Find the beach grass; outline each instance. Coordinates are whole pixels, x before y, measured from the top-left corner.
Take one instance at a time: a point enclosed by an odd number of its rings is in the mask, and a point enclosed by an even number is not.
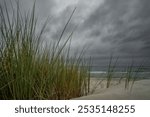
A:
[[[70,47],[66,46],[71,39],[73,32],[69,34],[66,40],[62,40],[63,35],[75,11],[75,8],[70,16],[61,34],[59,39],[54,43],[52,42],[48,45],[43,46],[42,37],[43,39],[43,33],[47,24],[46,20],[43,26],[37,34],[37,27],[38,21],[35,15],[35,3],[33,6],[32,11],[24,14],[21,12],[19,3],[17,1],[17,7],[15,13],[15,9],[12,5],[12,12],[13,16],[10,18],[6,4],[3,8],[0,4],[0,99],[20,99],[18,100],[27,99],[69,99],[89,94],[90,84],[90,75],[88,63],[84,59],[82,51],[78,56],[70,56]]]
[[[134,65],[134,61],[132,61],[131,65],[127,66],[127,67],[124,71],[123,70],[121,75],[120,75],[118,83],[121,83],[121,79],[122,81],[124,78],[125,82],[125,88],[126,90],[130,89],[131,92],[133,87],[133,86],[136,80],[140,80],[139,76],[138,76],[141,71],[143,71],[143,65],[141,65],[135,68]],[[117,59],[113,61],[114,57],[113,59],[113,56],[111,56],[108,66],[108,69],[106,73],[106,79],[107,83],[106,84],[106,88],[109,88],[111,84],[111,81],[115,78],[114,74],[116,73],[115,68],[116,70],[118,59],[120,58],[115,58]]]
[[[113,63],[113,56],[111,56],[108,66],[108,69],[106,74],[108,75],[106,75],[107,83],[106,85],[108,85],[105,87],[109,88],[111,83],[112,78],[113,80],[113,74],[114,76],[116,66],[118,59],[118,57],[115,61],[115,63]]]
[[[142,73],[143,69],[143,65],[141,65],[136,68],[133,67],[133,61],[131,65],[127,67],[126,71],[125,80],[125,89],[130,89],[131,92],[133,87],[133,86],[136,80],[140,80],[142,78],[138,78],[140,77],[138,76],[141,71]]]

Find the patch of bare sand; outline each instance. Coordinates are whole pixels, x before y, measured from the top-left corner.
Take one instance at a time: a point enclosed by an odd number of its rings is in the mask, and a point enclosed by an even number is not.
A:
[[[91,81],[91,91],[94,93],[87,95],[89,96],[78,97],[80,98],[75,98],[75,100],[150,100],[150,80],[148,79],[147,79],[136,81],[135,81],[132,89],[131,91],[130,87],[127,89],[125,89],[125,80],[122,80],[120,84],[118,79],[112,80],[109,88],[106,88],[106,83],[107,83],[105,79],[104,81],[97,79],[93,78]],[[93,90],[94,89],[96,90]]]

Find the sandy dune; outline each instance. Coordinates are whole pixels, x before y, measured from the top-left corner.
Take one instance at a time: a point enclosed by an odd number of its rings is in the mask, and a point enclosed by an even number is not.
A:
[[[98,86],[94,92],[93,94],[89,94],[88,96],[84,96],[79,98],[74,98],[77,100],[147,100],[149,99],[150,101],[150,80],[146,80],[148,79],[144,80],[140,80],[135,82],[131,91],[130,88],[127,90],[125,90],[125,81],[123,81],[120,83],[118,83],[118,80],[113,80],[111,84],[110,88],[107,89],[106,86],[106,81],[104,81],[99,85]],[[94,84],[98,81],[95,79],[94,78],[91,82],[92,88],[91,87],[91,91],[93,87],[97,85]]]

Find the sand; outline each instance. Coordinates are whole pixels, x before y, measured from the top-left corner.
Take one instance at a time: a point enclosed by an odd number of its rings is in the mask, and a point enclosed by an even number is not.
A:
[[[150,80],[148,79],[146,79],[135,81],[133,86],[132,91],[130,87],[127,89],[125,89],[125,83],[124,79],[120,84],[118,79],[116,79],[111,82],[111,86],[108,88],[106,88],[106,81],[101,81],[93,78],[91,81],[91,90],[93,93],[86,96],[81,97],[73,99],[76,100],[150,100]],[[97,82],[100,82],[97,86],[96,90],[95,88]],[[94,88],[95,90],[92,89]]]

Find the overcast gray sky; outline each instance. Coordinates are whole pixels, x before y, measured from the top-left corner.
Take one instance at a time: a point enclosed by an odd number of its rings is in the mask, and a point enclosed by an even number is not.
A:
[[[39,20],[43,22],[49,15],[51,19],[44,33],[44,36],[47,41],[51,40],[56,40],[58,39],[63,28],[74,8],[77,7],[73,17],[66,31],[66,35],[69,34],[77,25],[77,28],[73,36],[72,45],[72,49],[76,49],[83,48],[83,46],[87,45],[87,55],[97,59],[102,57],[104,58],[109,56],[112,54],[121,58],[127,59],[133,57],[138,61],[142,61],[145,60],[149,62],[150,56],[150,0],[36,0],[36,14],[39,16]],[[34,0],[19,0],[21,5],[23,9],[28,9],[32,8]],[[5,0],[6,2],[9,9],[10,4],[9,0]],[[2,5],[3,0],[0,0]],[[150,63],[146,64],[150,66]],[[14,2],[16,0],[11,0]]]

